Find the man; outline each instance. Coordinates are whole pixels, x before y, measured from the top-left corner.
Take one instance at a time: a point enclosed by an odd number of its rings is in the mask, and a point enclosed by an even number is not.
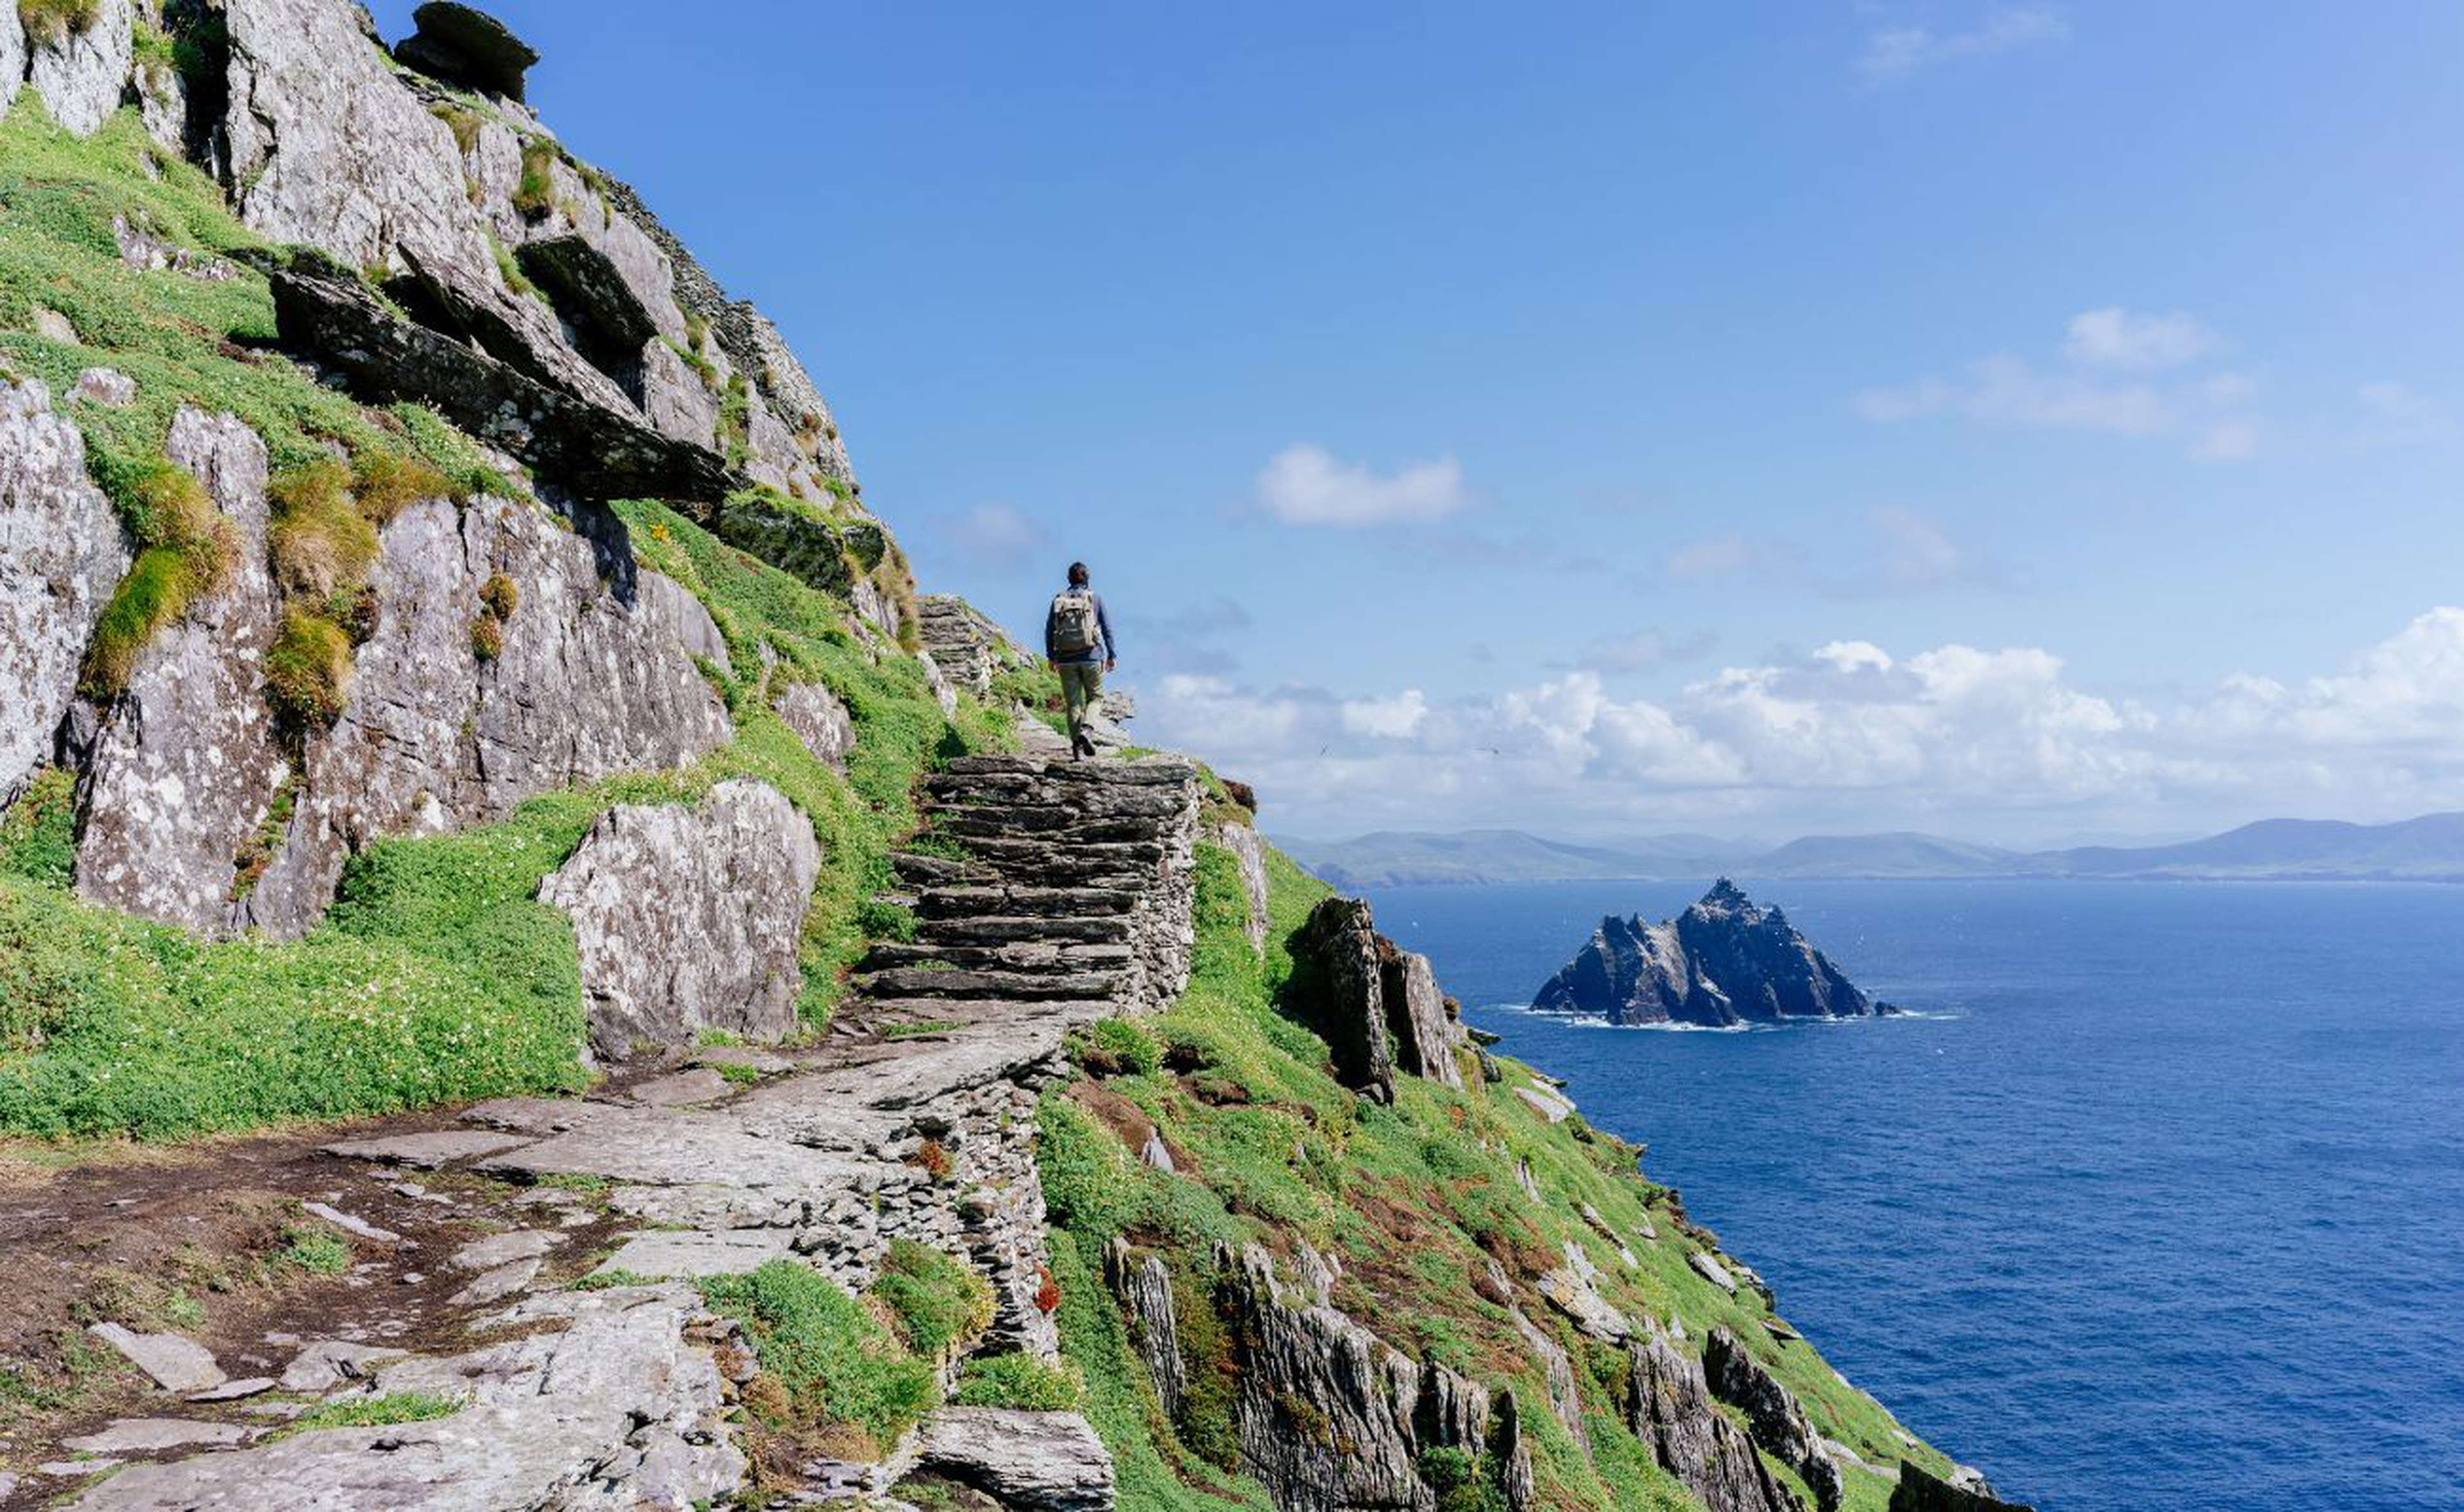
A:
[[[1083,759],[1097,754],[1084,728],[1087,714],[1100,695],[1102,676],[1116,666],[1116,644],[1102,600],[1090,590],[1089,567],[1074,561],[1067,570],[1067,586],[1050,603],[1045,628],[1046,654],[1061,677],[1073,759]]]

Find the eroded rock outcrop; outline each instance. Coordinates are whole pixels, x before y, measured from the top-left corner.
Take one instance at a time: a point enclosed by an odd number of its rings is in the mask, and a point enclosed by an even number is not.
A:
[[[1628,1345],[1628,1422],[1632,1432],[1651,1447],[1658,1461],[1700,1499],[1711,1512],[1803,1512],[1802,1503],[1764,1466],[1746,1433],[1719,1412],[1710,1395],[1701,1362],[1657,1329]]]
[[[1539,990],[1532,1007],[1545,1011],[1601,1015],[1617,1023],[1683,1022],[1717,1027],[1797,1018],[1849,1018],[1896,1012],[1858,989],[1774,908],[1765,911],[1725,877],[1675,920],[1649,925],[1640,918],[1607,917],[1580,953]]]
[[[1714,1395],[1747,1414],[1753,1441],[1795,1471],[1815,1495],[1821,1512],[1835,1512],[1844,1494],[1841,1470],[1825,1451],[1824,1442],[1793,1397],[1730,1331],[1714,1326],[1706,1337],[1704,1354],[1705,1378]]]
[[[1889,1512],[2034,1512],[2029,1506],[2001,1500],[1987,1490],[1945,1481],[1915,1464],[1903,1461],[1889,1501]]]
[[[1338,897],[1321,900],[1291,942],[1295,972],[1288,992],[1291,1008],[1328,1041],[1338,1080],[1381,1101],[1393,1101],[1393,1077],[1398,1069],[1460,1089],[1463,1084],[1455,1053],[1463,1043],[1462,1031],[1424,957],[1402,952],[1375,930],[1370,906],[1363,900]]]
[[[1166,1419],[1177,1419],[1186,1399],[1189,1383],[1187,1368],[1179,1348],[1177,1314],[1169,1269],[1159,1255],[1137,1255],[1125,1240],[1115,1236],[1105,1251],[1105,1280],[1119,1302],[1130,1327],[1131,1343],[1142,1358]]]
[[[306,746],[294,813],[264,877],[234,909],[232,922],[286,938],[301,934],[322,915],[348,854],[382,835],[441,832],[502,819],[529,796],[623,772],[677,768],[725,742],[733,732],[722,702],[695,668],[696,659],[724,660],[725,645],[707,611],[675,582],[650,571],[636,575],[628,597],[602,579],[592,544],[532,505],[484,498],[462,510],[442,499],[412,504],[385,528],[373,582],[382,609],[374,636],[358,650],[350,696],[336,728]],[[485,583],[501,574],[517,590],[493,660],[478,658],[471,637]]]
[[[230,918],[237,858],[246,843],[257,834],[290,773],[261,691],[263,656],[275,632],[277,599],[264,551],[268,527],[267,455],[262,442],[237,418],[183,408],[170,427],[165,455],[197,477],[234,528],[237,549],[222,586],[155,635],[135,657],[125,690],[107,712],[87,765],[88,811],[76,863],[76,886],[83,897],[155,920],[220,933]]]
[[[1237,1254],[1219,1252],[1222,1297],[1240,1374],[1234,1413],[1243,1470],[1257,1478],[1284,1507],[1388,1508],[1434,1512],[1436,1496],[1418,1472],[1417,1457],[1427,1448],[1457,1448],[1477,1455],[1485,1445],[1490,1405],[1487,1390],[1439,1366],[1416,1364],[1342,1313],[1309,1297],[1288,1300],[1278,1288],[1272,1258],[1251,1244]]]
[[[696,805],[618,805],[601,816],[567,863],[542,884],[540,897],[574,919],[592,1049],[603,1058],[621,1059],[645,1046],[687,1046],[703,1028],[716,1028],[752,1040],[776,1041],[794,1027],[803,979],[798,961],[799,935],[822,857],[810,824],[775,787],[738,778],[718,784]]]
[[[82,439],[75,426],[54,412],[45,385],[32,380],[0,383],[0,803],[14,798],[34,767],[54,756],[54,736],[75,695],[80,653],[131,559],[112,507],[86,475]],[[8,8],[5,25],[15,26],[14,8]]]
[[[1239,867],[1246,911],[1245,931],[1253,950],[1264,951],[1268,929],[1267,906],[1268,900],[1263,844],[1253,825],[1225,820],[1216,825],[1215,842],[1232,854]]]
[[[41,97],[55,121],[77,136],[92,136],[119,106],[130,74],[136,0],[98,0],[91,20],[82,25],[62,21],[31,29],[26,37],[30,57],[31,87]]]

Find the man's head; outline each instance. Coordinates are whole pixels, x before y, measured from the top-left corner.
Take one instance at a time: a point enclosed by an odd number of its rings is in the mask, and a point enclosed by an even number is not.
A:
[[[1070,586],[1081,587],[1088,585],[1089,581],[1089,573],[1086,564],[1081,560],[1070,564],[1067,570],[1067,581]]]

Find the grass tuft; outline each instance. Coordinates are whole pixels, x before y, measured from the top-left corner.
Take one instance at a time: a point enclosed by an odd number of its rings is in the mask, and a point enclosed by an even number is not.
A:
[[[387,1426],[443,1418],[460,1412],[466,1404],[461,1398],[432,1393],[407,1391],[370,1396],[356,1396],[323,1404],[281,1426],[270,1437],[280,1438],[323,1428]]]
[[[16,0],[19,18],[29,37],[38,42],[57,45],[66,41],[72,34],[84,33],[93,27],[100,17],[101,0]]]
[[[265,695],[277,719],[290,728],[302,731],[328,729],[340,716],[347,700],[352,666],[351,642],[347,631],[328,618],[296,606],[284,613],[281,630],[264,657]]]
[[[990,1326],[994,1312],[994,1297],[988,1282],[964,1262],[908,1239],[893,1239],[883,1262],[882,1273],[869,1293],[887,1305],[899,1338],[912,1352],[926,1359],[942,1359]]]
[[[1022,1352],[1005,1352],[970,1360],[964,1368],[953,1398],[957,1405],[1045,1412],[1077,1410],[1084,1400],[1085,1387],[1075,1370],[1067,1364],[1050,1365]]]
[[[761,1373],[774,1383],[771,1390],[747,1390],[746,1404],[762,1429],[801,1436],[832,1433],[855,1438],[856,1457],[877,1457],[939,1399],[934,1368],[904,1349],[889,1328],[837,1284],[805,1265],[776,1260],[744,1276],[706,1277],[697,1283],[713,1309],[740,1323],[751,1338]]]

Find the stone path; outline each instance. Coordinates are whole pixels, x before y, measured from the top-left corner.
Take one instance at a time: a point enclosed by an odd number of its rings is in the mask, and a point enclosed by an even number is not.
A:
[[[1070,1029],[1103,1016],[1153,1010],[1176,997],[1188,975],[1199,784],[1185,761],[1049,763],[1031,757],[971,757],[927,779],[928,845],[895,862],[917,921],[913,940],[877,945],[825,1041],[799,1049],[697,1051],[687,1068],[577,1099],[504,1098],[383,1137],[338,1139],[326,1152],[382,1167],[540,1182],[585,1178],[623,1221],[601,1290],[535,1289],[551,1230],[517,1230],[436,1258],[499,1338],[455,1354],[370,1357],[333,1372],[342,1394],[430,1391],[468,1403],[452,1416],[383,1428],[331,1429],[125,1467],[69,1503],[79,1512],[151,1512],[250,1505],[251,1487],[285,1486],[286,1507],[429,1512],[690,1506],[736,1486],[744,1464],[725,1427],[732,1401],[730,1326],[703,1315],[690,1280],[795,1256],[860,1291],[899,1237],[966,1256],[994,1282],[998,1312],[986,1347],[1056,1355],[1055,1326],[1041,1308],[1045,1212],[1030,1144],[1037,1093],[1067,1075],[1062,1049]],[[942,1414],[884,1467],[812,1466],[815,1483],[877,1491],[918,1460],[995,1495],[1013,1471],[1021,1505],[1109,1506],[1111,1467],[1081,1418],[1064,1413],[1031,1433],[986,1435],[989,1420]],[[122,1436],[169,1442],[179,1431],[130,1426]],[[744,1086],[715,1074],[721,1063],[759,1076]],[[1074,1465],[1056,1488],[1054,1461]]]

